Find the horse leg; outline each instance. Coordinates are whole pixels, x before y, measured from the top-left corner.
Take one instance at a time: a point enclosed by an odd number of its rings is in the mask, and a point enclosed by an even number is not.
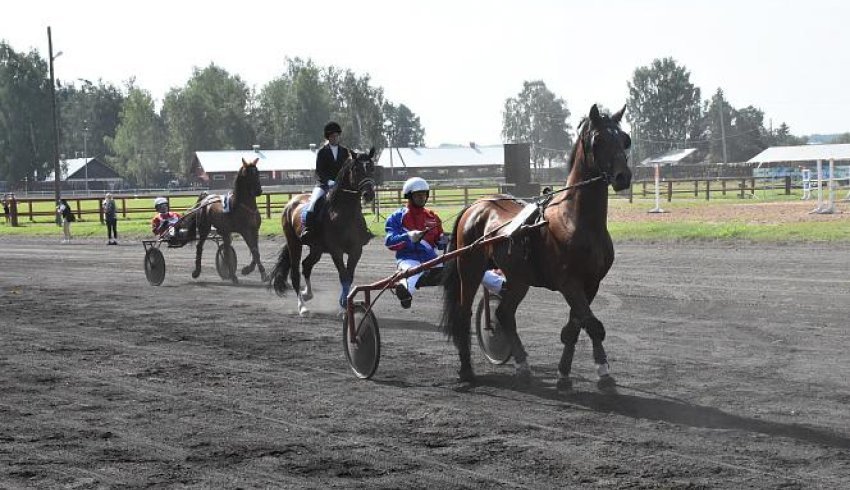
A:
[[[502,294],[502,299],[495,312],[499,327],[504,335],[509,339],[512,345],[512,353],[515,363],[515,374],[521,379],[525,381],[529,380],[531,376],[531,370],[527,360],[527,354],[517,332],[516,317],[516,311],[520,303],[527,294],[529,287],[526,285],[516,285],[512,284],[509,290]]]
[[[242,275],[248,275],[253,271],[256,266],[260,272],[262,281],[267,282],[268,278],[260,259],[258,243],[258,232],[251,230],[242,235],[248,247],[252,257],[251,263],[242,269]]]
[[[293,242],[289,248],[290,260],[291,267],[290,274],[290,279],[297,298],[298,311],[300,316],[306,316],[311,313],[305,304],[305,300],[302,295],[301,288],[301,278],[300,261],[302,253],[302,244]]]
[[[195,268],[192,273],[192,278],[197,279],[201,272],[201,263],[204,243],[210,231],[210,225],[207,223],[198,223],[198,242],[196,248]]]
[[[348,253],[348,258],[346,267],[347,273],[347,278],[346,282],[342,283],[342,291],[340,297],[340,305],[343,315],[347,304],[347,298],[351,288],[357,265],[358,264],[362,254],[362,248],[356,248]]]
[[[305,287],[301,293],[304,301],[308,301],[313,298],[311,279],[312,269],[320,259],[323,253],[319,247],[310,247],[310,251],[308,255],[302,263],[303,275],[305,282]]]
[[[337,270],[341,287],[341,291],[339,299],[340,314],[344,314],[345,310],[345,303],[347,296],[347,291],[350,287],[352,280],[343,257],[342,251],[330,254]]]
[[[222,247],[232,247],[232,238],[230,233],[222,233]],[[238,284],[238,278],[234,270],[234,273],[231,278],[232,284]]]
[[[592,312],[590,305],[598,289],[598,284],[585,287],[579,284],[571,284],[561,291],[570,306],[570,314],[568,324],[562,329],[561,339],[565,346],[559,365],[558,389],[571,389],[571,383],[569,377],[576,344],[580,331],[584,329],[592,341],[593,349],[593,356],[599,378],[597,385],[600,390],[610,390],[616,385],[615,380],[609,373],[607,356],[603,346],[605,331],[603,324]]]

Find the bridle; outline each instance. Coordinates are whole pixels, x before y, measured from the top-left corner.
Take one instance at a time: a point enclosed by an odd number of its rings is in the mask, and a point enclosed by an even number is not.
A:
[[[373,189],[376,185],[376,181],[366,174],[362,179],[358,181],[354,188],[349,188],[341,186],[336,189],[346,193],[361,195],[370,185]],[[347,173],[349,177],[348,181],[351,182],[350,176],[351,176],[354,166],[358,163],[362,163],[352,156],[352,155],[349,149],[347,161],[340,170],[337,178]],[[338,182],[342,182],[341,178]]]

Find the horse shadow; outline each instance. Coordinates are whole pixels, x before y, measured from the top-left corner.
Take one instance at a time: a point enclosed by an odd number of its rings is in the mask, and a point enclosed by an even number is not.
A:
[[[618,386],[619,391],[611,393],[588,391],[559,392],[554,384],[534,378],[530,383],[521,382],[513,374],[499,373],[489,373],[477,376],[475,385],[457,385],[456,390],[475,394],[475,386],[487,386],[519,392],[550,401],[566,403],[584,409],[602,413],[612,413],[632,418],[659,421],[698,428],[736,430],[790,438],[800,441],[843,449],[850,449],[850,438],[839,433],[792,423],[775,422],[731,414],[713,407],[698,405],[685,401],[626,386]],[[650,397],[620,393],[624,390],[638,391],[655,396]],[[500,396],[484,393],[478,393],[485,396]]]

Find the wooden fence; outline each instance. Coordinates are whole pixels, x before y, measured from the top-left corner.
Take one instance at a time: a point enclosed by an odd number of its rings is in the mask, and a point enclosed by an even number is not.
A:
[[[708,200],[718,193],[724,196],[733,195],[742,199],[763,190],[788,195],[800,185],[793,185],[791,177],[780,178],[756,177],[727,177],[710,179],[666,179],[661,182],[661,191],[668,201],[672,201],[674,195],[685,195]],[[429,206],[449,207],[467,205],[479,198],[505,189],[495,185],[432,187]],[[115,195],[119,217],[142,219],[150,218],[154,212],[152,201],[155,195],[144,196]],[[55,217],[54,200],[49,198],[17,199],[15,219],[26,219],[33,221],[40,217]],[[293,197],[302,193],[297,191],[266,192],[258,198],[258,206],[268,219],[280,212]],[[79,221],[95,217],[103,223],[104,217],[100,204],[102,197],[68,197],[68,201]],[[403,205],[404,201],[401,188],[378,188],[376,202],[370,211],[384,213]],[[654,196],[654,180],[649,180],[634,181],[629,192],[620,193],[620,197],[627,198],[631,201],[635,196],[646,198]],[[187,209],[196,198],[198,194],[177,193],[164,196],[171,201],[181,201]],[[564,183],[547,184],[556,189]],[[182,211],[184,206],[172,206],[177,211]]]

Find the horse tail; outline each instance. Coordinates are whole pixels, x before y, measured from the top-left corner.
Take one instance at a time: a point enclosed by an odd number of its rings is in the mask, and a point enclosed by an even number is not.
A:
[[[287,286],[287,278],[290,272],[291,262],[288,243],[283,245],[279,253],[278,259],[270,274],[270,281],[268,287],[273,289],[278,295],[282,295],[285,293]]]
[[[464,334],[468,335],[469,325],[464,322],[461,310],[461,277],[457,260],[451,260],[445,266],[443,274],[443,308],[440,325],[441,331],[451,339],[455,339]],[[470,206],[466,206],[458,215],[453,226],[451,238],[446,249],[446,253],[457,249],[460,237],[459,223]]]

